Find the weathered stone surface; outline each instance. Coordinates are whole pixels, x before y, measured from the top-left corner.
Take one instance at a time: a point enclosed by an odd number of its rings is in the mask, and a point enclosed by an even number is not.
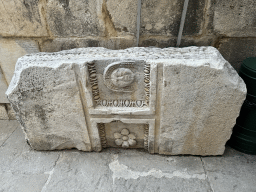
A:
[[[178,34],[181,17],[183,6],[184,1],[174,0],[146,0],[142,2],[141,17],[141,35],[154,35],[158,36],[160,35],[175,36],[175,38]],[[184,35],[196,35],[201,34],[202,30],[204,9],[205,5],[205,0],[193,0],[189,2],[188,9],[184,29]]]
[[[100,36],[104,35],[105,30],[104,25],[104,21],[98,19],[98,14],[101,14],[102,10],[102,5],[99,1],[89,0],[75,0],[63,1],[48,0],[46,6],[46,16],[49,28],[53,36],[62,37],[77,36],[75,37],[92,36]]]
[[[229,61],[234,68],[238,71],[239,71],[241,65],[243,60],[249,57],[256,57],[256,39],[252,38],[245,38],[241,39],[233,38],[225,38],[220,41],[220,44],[218,49],[225,59]]]
[[[16,120],[15,112],[11,106],[10,104],[6,104],[7,108],[7,113],[10,120]]]
[[[176,46],[177,40],[177,39],[173,37],[169,38],[171,37],[154,37],[156,38],[150,37],[151,38],[145,37],[141,37],[140,39],[139,46],[142,47],[148,47],[152,46],[161,48],[174,47]]]
[[[5,104],[0,104],[0,120],[8,120],[9,119],[8,116],[5,106]]]
[[[23,129],[32,147],[39,150],[50,150],[68,148],[76,148],[81,150],[90,151],[91,149],[90,142],[86,126],[84,114],[79,92],[79,85],[76,81],[76,75],[71,65],[57,65],[52,64],[53,68],[44,66],[40,67],[34,69],[30,67],[23,72],[21,66],[17,65],[17,69],[18,73],[22,73],[19,80],[19,86],[16,88],[21,90],[23,99],[14,99],[12,104],[16,112],[21,111],[18,115],[18,119],[21,123]],[[19,110],[20,106],[23,110]]]
[[[1,63],[0,66],[0,103],[9,103],[9,102],[5,94],[6,91],[8,86],[7,87],[7,83],[6,81],[3,73],[1,69]]]
[[[125,0],[127,1],[119,0],[106,0],[106,7],[109,12],[110,18],[113,24],[114,28],[118,35],[118,36],[122,35],[133,34],[131,35],[136,35],[137,29],[137,6],[138,2],[133,0]]]
[[[223,154],[226,142],[230,137],[234,125],[244,99],[245,99],[246,87],[242,80],[228,62],[223,59],[221,55],[216,52],[215,58],[201,64],[196,58],[192,61],[184,59],[183,61],[173,61],[174,65],[168,65],[168,63],[163,63],[163,78],[164,86],[161,95],[161,112],[159,153],[164,154],[200,154],[202,155]]]
[[[113,37],[130,35],[134,35],[136,32],[137,2],[130,0],[125,1],[117,0],[119,1],[110,0],[106,1],[106,0],[99,1],[89,0],[79,0],[61,1],[49,0],[46,5],[46,15],[50,30],[53,36],[62,37],[75,37],[98,36]]]
[[[255,20],[256,14],[256,2],[253,0],[212,0],[210,9],[208,10],[211,10],[211,18],[209,22],[209,28],[213,27],[213,31],[221,35],[232,37],[249,37],[256,36],[256,24]]]
[[[0,59],[0,63],[2,71],[8,84],[9,84],[13,75],[16,63],[18,58],[26,54],[34,53],[39,52],[38,46],[36,42],[32,40],[28,40],[18,39],[14,40],[12,39],[0,39],[0,55],[1,55]]]
[[[43,15],[42,2],[44,1],[34,0],[26,0],[22,1],[12,0],[2,0],[0,3],[0,29],[1,27],[0,34],[2,36],[12,36],[33,37],[48,36],[46,25]]]
[[[218,39],[214,36],[203,36],[201,37],[183,37],[181,40],[181,42],[180,47],[197,46],[214,46],[216,44],[217,40]]]
[[[161,48],[174,47],[177,45],[177,38],[173,37],[169,37],[161,36],[150,37],[144,36],[145,37],[141,37],[140,40],[139,46],[143,47],[147,47],[152,46]],[[216,37],[212,36],[204,36],[199,38],[197,37],[183,37],[181,40],[181,42],[180,47],[197,46],[214,46],[217,41],[216,42]]]
[[[110,49],[123,49],[131,47],[134,47],[136,43],[136,39],[132,36],[125,36],[127,37],[99,38],[57,38],[52,40],[48,40],[42,43],[41,48],[42,52],[54,52],[71,49],[75,48],[92,47],[104,47]]]
[[[54,53],[42,53],[24,56],[18,60],[14,77],[6,93],[13,107],[30,143],[33,148],[44,150],[69,148],[74,147],[86,151],[99,151],[103,148],[121,146],[125,148],[143,148],[150,152],[171,155],[183,154],[204,155],[221,155],[224,151],[226,142],[230,136],[246,94],[246,86],[236,72],[214,47],[190,47],[188,48],[132,48],[118,51],[101,48],[90,48],[76,49]]]

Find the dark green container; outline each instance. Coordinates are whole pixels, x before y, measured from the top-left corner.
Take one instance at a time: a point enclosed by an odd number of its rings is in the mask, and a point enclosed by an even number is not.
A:
[[[228,145],[237,150],[246,153],[251,154],[255,154],[256,156],[256,58],[246,58],[248,59],[244,60],[239,72],[239,74],[244,81],[247,87],[247,96],[245,101],[241,109],[240,115],[237,119],[236,124],[233,130],[233,133],[230,140],[228,141]]]
[[[252,57],[254,58],[248,58],[244,60],[242,65],[241,66],[239,73],[240,76],[244,81],[246,85],[247,89],[247,99],[252,99],[256,104],[256,57]]]

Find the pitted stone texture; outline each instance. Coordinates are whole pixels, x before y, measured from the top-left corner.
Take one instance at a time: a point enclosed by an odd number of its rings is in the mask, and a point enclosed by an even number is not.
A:
[[[160,137],[159,150],[160,154],[174,154],[213,155],[211,154],[219,155],[223,154],[226,142],[230,137],[236,118],[239,114],[240,108],[245,98],[246,88],[242,80],[230,65],[220,58],[219,62],[223,69],[209,68],[207,64],[196,67],[187,65],[185,60],[177,62],[177,65],[169,65],[169,63],[163,63],[163,77],[164,85],[162,93],[162,99],[160,133]],[[190,61],[196,64],[198,61]]]
[[[246,86],[236,72],[214,47],[190,47],[186,48],[131,48],[124,50],[110,50],[103,48],[84,48],[54,53],[40,53],[32,55],[26,55],[18,60],[14,77],[6,93],[15,110],[29,141],[33,148],[42,150],[59,149],[75,147],[81,150],[90,151],[90,150],[99,151],[108,145],[108,131],[116,129],[111,135],[114,142],[114,133],[127,127],[116,126],[111,129],[111,123],[120,121],[132,127],[134,123],[143,125],[145,129],[140,129],[139,135],[135,128],[132,132],[136,137],[141,135],[140,148],[145,148],[151,152],[169,155],[185,154],[202,155],[221,155],[224,151],[226,142],[230,136],[246,94]],[[136,74],[133,86],[138,88],[128,92],[117,92],[107,88],[104,84],[103,73],[108,66],[115,66],[112,70],[125,67],[131,69]],[[125,98],[125,103],[137,98],[143,99],[145,97],[144,86],[150,98],[149,105],[140,101],[130,107],[118,106],[121,100]],[[102,100],[101,105],[97,102],[101,96],[109,101]],[[100,142],[105,142],[104,147]]]
[[[0,29],[1,27],[0,34],[2,36],[8,36],[37,37],[48,36],[46,25],[43,15],[42,2],[44,1],[34,0],[25,0],[21,1],[13,0],[2,0],[0,3]]]
[[[56,68],[46,67],[47,66],[37,67],[33,67],[23,68],[21,72],[18,86],[13,91],[10,97],[12,101],[13,107],[17,114],[17,117],[25,133],[29,143],[34,149],[41,150],[49,150],[69,148],[76,148],[80,150],[89,151],[91,150],[90,142],[88,136],[84,115],[77,84],[74,70],[72,69],[72,65],[64,64],[59,66],[55,65]],[[21,66],[17,65],[17,71]]]

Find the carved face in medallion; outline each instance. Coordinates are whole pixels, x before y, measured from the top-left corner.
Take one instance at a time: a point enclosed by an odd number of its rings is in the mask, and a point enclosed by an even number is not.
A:
[[[122,88],[130,85],[134,80],[134,74],[130,69],[126,68],[119,68],[115,70],[114,70],[111,75],[111,80],[114,85],[120,88]]]

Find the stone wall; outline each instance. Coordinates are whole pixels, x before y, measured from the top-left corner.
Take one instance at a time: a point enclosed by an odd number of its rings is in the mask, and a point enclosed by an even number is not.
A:
[[[0,56],[0,119],[11,117],[12,112],[8,110],[8,102],[4,94],[11,80],[17,59],[25,54],[39,52],[51,52],[81,47],[104,47],[112,49],[121,49],[137,46],[137,31],[139,26],[139,46],[172,47],[176,45],[179,27],[183,6],[183,0],[142,0],[141,6],[138,6],[138,0],[20,0],[2,0],[0,3]],[[190,0],[182,38],[181,47],[190,46],[215,46],[233,66],[238,71],[242,61],[247,57],[256,56],[256,0]],[[139,11],[141,13],[140,25],[137,24],[137,17]]]

